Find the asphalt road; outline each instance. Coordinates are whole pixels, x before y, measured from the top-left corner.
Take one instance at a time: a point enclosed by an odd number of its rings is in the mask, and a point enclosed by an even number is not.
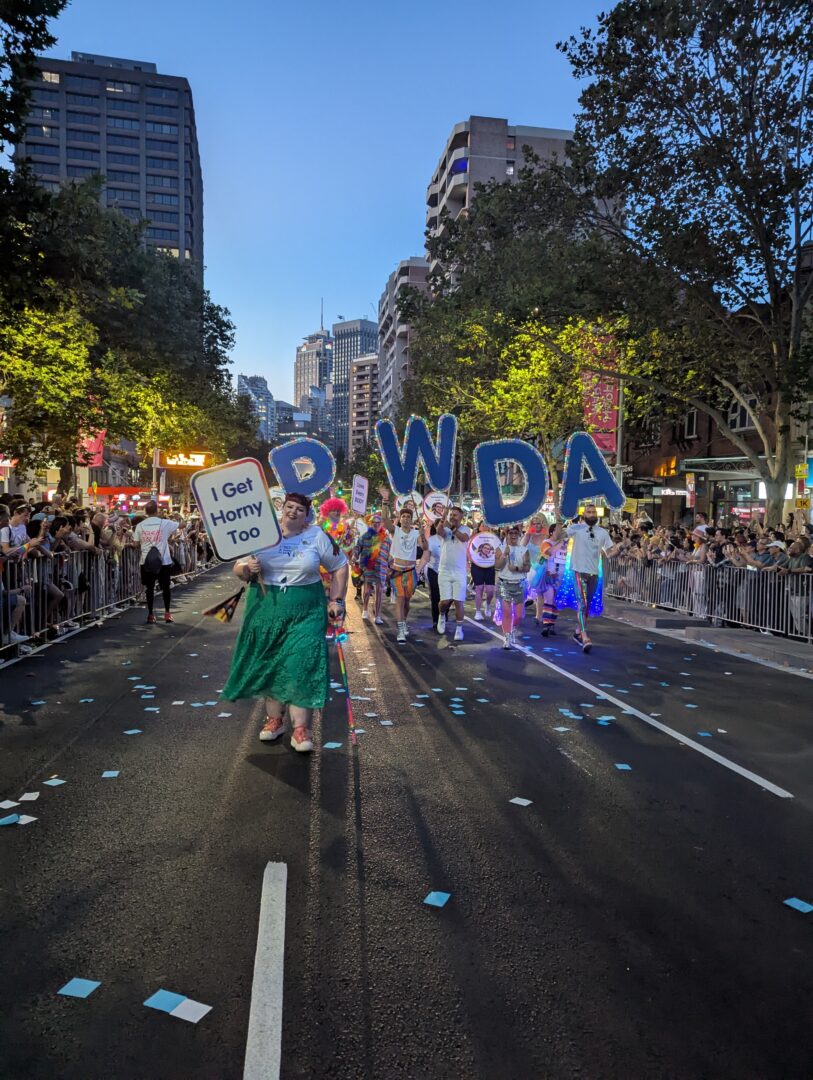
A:
[[[585,657],[569,639],[570,616],[549,643],[528,625],[530,653],[504,652],[486,627],[467,622],[465,642],[438,639],[419,603],[409,644],[396,646],[390,607],[385,628],[363,624],[352,602],[347,660],[359,734],[355,751],[348,744],[344,696],[336,692],[318,727],[318,741],[343,744],[308,757],[258,742],[259,706],[218,703],[236,630],[199,614],[232,589],[224,569],[182,590],[176,625],[143,626],[143,612],[132,612],[0,673],[0,801],[39,790],[39,799],[9,810],[38,820],[0,829],[3,901],[0,997],[0,1076],[5,1080],[166,1080],[243,1076],[263,872],[269,860],[288,864],[282,1074],[286,1078],[479,1080],[573,1078],[806,1078],[813,1076],[813,918],[783,904],[790,896],[813,902],[812,681],[604,620],[594,627],[595,650]],[[196,1025],[142,1005],[160,987],[213,1007]],[[85,1001],[56,994],[73,976],[102,982]],[[452,893],[442,910],[422,903],[430,889]]]

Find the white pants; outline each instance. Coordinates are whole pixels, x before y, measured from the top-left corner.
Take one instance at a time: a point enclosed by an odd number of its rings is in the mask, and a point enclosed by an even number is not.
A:
[[[438,571],[438,577],[439,597],[441,602],[446,601],[452,601],[465,602],[467,592],[466,571]]]

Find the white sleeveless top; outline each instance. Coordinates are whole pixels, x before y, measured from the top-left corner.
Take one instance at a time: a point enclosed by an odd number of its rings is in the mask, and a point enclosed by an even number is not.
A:
[[[405,531],[396,525],[393,532],[390,554],[392,559],[399,562],[412,563],[416,562],[419,531],[413,528]]]

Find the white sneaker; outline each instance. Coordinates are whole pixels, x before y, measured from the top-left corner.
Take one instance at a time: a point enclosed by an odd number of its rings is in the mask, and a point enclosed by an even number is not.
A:
[[[502,646],[503,650],[510,650],[511,646],[510,634],[504,634]]]
[[[464,639],[464,635],[463,628],[458,625],[455,631],[454,636],[454,641],[461,641]]]
[[[443,614],[441,614],[438,619],[437,626],[437,630],[439,634],[444,634],[446,629],[446,616]]]
[[[475,612],[475,621],[480,622],[484,621],[484,617],[482,612],[478,610],[478,611]]]
[[[407,640],[407,635],[405,626],[402,622],[398,624],[397,643],[405,643]]]
[[[390,597],[390,604],[395,606],[396,602],[396,595],[394,591],[392,591]]]
[[[384,619],[377,615],[374,621],[376,625],[383,625],[384,623]]]
[[[362,620],[365,621],[369,621],[369,614],[367,610],[363,610],[362,613]]]

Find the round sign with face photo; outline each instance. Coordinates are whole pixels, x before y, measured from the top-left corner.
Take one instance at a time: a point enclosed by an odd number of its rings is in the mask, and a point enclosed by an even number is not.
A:
[[[498,537],[494,533],[486,532],[475,534],[470,541],[468,551],[472,564],[482,568],[489,568],[495,566],[495,554],[500,542]]]
[[[399,514],[403,508],[412,509],[413,514],[417,514],[418,509],[421,505],[421,496],[416,490],[410,495],[402,495],[396,496],[395,502],[396,514]]]
[[[436,491],[432,491],[427,495],[423,501],[423,511],[426,518],[431,524],[435,524],[440,517],[444,509],[451,504],[451,498],[445,493]]]

